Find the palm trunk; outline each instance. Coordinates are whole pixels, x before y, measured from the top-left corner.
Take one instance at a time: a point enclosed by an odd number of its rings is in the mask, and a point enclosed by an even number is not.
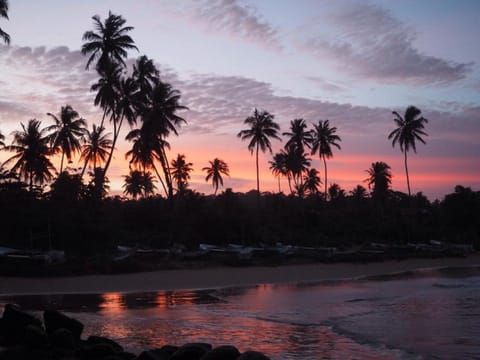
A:
[[[87,159],[85,159],[85,163],[82,169],[81,176],[80,178],[83,179],[84,174],[89,160],[87,156]]]
[[[111,152],[110,150],[109,156],[105,165],[104,171],[103,172],[102,179],[103,181],[106,176],[106,174],[111,162],[116,143],[118,138],[123,120],[123,116],[122,116],[119,121],[118,126],[117,128],[117,123],[115,118],[113,118],[114,128],[114,135],[112,143]]]
[[[60,168],[60,175],[63,171],[64,155],[65,154],[62,150],[62,154]]]
[[[407,162],[407,152],[405,148],[404,155],[405,171],[406,171],[407,185],[409,197],[411,196],[411,191],[410,187],[409,176]]]
[[[152,164],[152,166],[162,186],[164,190],[166,196],[168,197],[168,192],[164,182],[159,173],[158,170],[154,164]]]
[[[325,189],[324,196],[326,202],[327,200],[327,182],[327,166],[326,162],[325,155],[323,155],[324,169],[324,177],[325,185]]]
[[[278,182],[278,189],[279,195],[281,193],[281,189],[280,176],[277,176]]]
[[[259,146],[257,142],[256,151],[256,167],[257,185],[257,196],[259,199],[260,195],[259,180],[259,161],[258,163]]]

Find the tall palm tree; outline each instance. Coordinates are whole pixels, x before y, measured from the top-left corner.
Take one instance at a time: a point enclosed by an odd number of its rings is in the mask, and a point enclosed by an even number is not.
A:
[[[320,159],[322,159],[324,164],[324,179],[325,193],[324,191],[325,201],[327,198],[327,186],[328,182],[327,177],[327,168],[326,159],[333,157],[332,146],[334,146],[339,149],[342,149],[338,143],[341,139],[337,134],[336,136],[337,128],[335,127],[330,127],[329,120],[322,121],[320,120],[314,127],[312,134],[312,142],[311,155],[318,153]]]
[[[294,187],[297,188],[303,186],[303,175],[307,170],[311,163],[311,161],[301,147],[293,144],[280,151],[285,153],[285,166],[288,173],[289,178],[293,179]]]
[[[313,195],[318,194],[321,181],[320,177],[318,175],[318,171],[314,168],[310,168],[309,170],[308,168],[304,177],[304,185],[305,189],[309,194]]]
[[[278,181],[278,192],[281,193],[280,179],[283,176],[287,177],[289,172],[286,166],[286,152],[282,151],[273,155],[273,160],[269,161],[270,167],[270,169],[275,176],[277,177]],[[292,191],[290,183],[290,179],[289,178],[289,183],[290,191]]]
[[[40,121],[33,119],[28,122],[26,127],[22,122],[22,131],[16,131],[13,133],[14,137],[12,145],[6,146],[4,150],[17,152],[3,163],[5,164],[15,162],[10,171],[16,173],[28,183],[31,191],[33,188],[33,184],[36,183],[41,185],[46,182],[52,179],[55,169],[48,157],[51,153],[49,145],[49,140],[45,129],[40,129],[41,123]]]
[[[244,124],[248,125],[250,129],[241,130],[237,135],[242,141],[249,139],[248,149],[253,156],[254,149],[256,154],[256,166],[257,188],[257,196],[260,197],[259,174],[259,169],[258,158],[259,150],[266,152],[267,148],[272,153],[270,138],[280,140],[278,133],[280,127],[274,120],[274,115],[273,115],[266,111],[259,112],[255,107],[253,116],[249,116],[244,120]]]
[[[312,136],[311,131],[307,131],[307,125],[304,119],[295,119],[290,122],[290,128],[291,132],[285,132],[281,135],[290,137],[285,145],[285,149],[292,146],[298,147],[302,149],[302,152],[305,147],[309,147],[312,140]]]
[[[166,140],[171,134],[178,135],[177,128],[187,121],[176,113],[182,110],[189,110],[186,106],[180,105],[180,101],[181,93],[173,88],[169,83],[159,82],[154,85],[148,106],[140,111],[140,115],[144,126],[147,131],[154,135],[154,139],[158,142],[157,146],[160,148],[161,152],[159,159],[163,170],[166,186],[167,185],[169,198],[173,198],[173,189],[172,178],[170,170],[169,163],[166,151],[168,143]]]
[[[367,171],[369,177],[364,181],[368,183],[369,189],[373,184],[373,189],[372,194],[373,198],[379,200],[383,201],[387,196],[388,192],[391,182],[392,175],[390,166],[384,162],[376,162],[371,164],[371,166]]]
[[[222,174],[228,176],[229,176],[229,168],[226,162],[220,159],[216,158],[212,161],[209,161],[210,165],[209,167],[205,167],[201,170],[207,172],[207,175],[205,179],[208,182],[210,179],[212,182],[212,184],[215,190],[213,195],[216,195],[219,185],[219,184],[223,186],[223,181]]]
[[[142,94],[150,95],[152,91],[154,86],[160,82],[160,75],[159,71],[156,67],[151,59],[144,55],[143,55],[138,58],[133,66],[133,72],[132,76],[134,80],[135,79]]]
[[[115,63],[120,64],[125,68],[125,60],[128,55],[127,50],[138,50],[132,38],[127,33],[134,29],[130,26],[125,26],[126,21],[122,16],[113,14],[109,11],[108,16],[103,23],[98,15],[92,16],[93,22],[94,30],[84,32],[82,40],[86,42],[82,46],[81,51],[83,55],[90,55],[86,65],[86,70],[94,60],[97,60],[96,69],[100,70],[104,69],[108,64]]]
[[[68,161],[70,162],[73,155],[81,149],[80,140],[83,139],[87,129],[85,120],[79,116],[78,112],[73,109],[69,104],[65,106],[62,106],[58,116],[51,113],[46,113],[54,120],[55,124],[46,128],[46,131],[53,131],[53,133],[49,136],[52,146],[54,152],[58,150],[62,153],[61,157],[60,172],[61,174],[63,171],[64,157],[66,156]]]
[[[0,17],[8,20],[8,11],[9,7],[8,0],[0,0]],[[4,42],[8,45],[10,44],[10,38],[9,34],[4,31],[0,28],[0,38],[2,38]]]
[[[146,197],[149,195],[153,195],[155,187],[153,183],[153,179],[152,175],[148,172],[143,172],[136,170],[131,170],[129,175],[124,176],[125,180],[123,187],[124,189],[123,193],[132,196],[133,200],[140,196]]]
[[[188,181],[190,178],[190,174],[193,170],[192,163],[186,161],[184,154],[178,154],[176,159],[173,159],[171,163],[172,176],[173,180],[177,183],[177,193],[183,194],[188,187]]]
[[[416,154],[416,140],[418,140],[424,144],[426,143],[422,136],[429,136],[424,130],[425,125],[429,121],[421,115],[421,111],[414,106],[408,106],[403,117],[396,111],[391,112],[395,115],[394,121],[397,127],[388,135],[388,139],[392,139],[392,146],[395,146],[398,141],[400,149],[404,154],[404,159],[407,182],[408,194],[411,196],[410,184],[407,161],[407,152],[412,148]]]
[[[109,138],[111,134],[110,133],[104,134],[104,127],[98,127],[94,124],[91,132],[87,130],[85,136],[86,141],[84,145],[82,145],[81,151],[81,155],[80,159],[84,161],[84,166],[82,170],[81,177],[83,177],[86,168],[89,164],[93,165],[93,169],[97,169],[97,165],[101,166],[102,163],[106,161],[108,154],[109,149],[112,147],[112,140]]]

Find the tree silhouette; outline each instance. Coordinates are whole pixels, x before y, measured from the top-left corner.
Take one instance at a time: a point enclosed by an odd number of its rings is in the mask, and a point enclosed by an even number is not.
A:
[[[0,0],[0,18],[4,18],[8,20],[8,13],[9,7],[8,0]],[[0,28],[0,38],[2,38],[4,42],[8,45],[10,44],[10,35],[4,31]]]
[[[337,128],[335,127],[330,128],[329,120],[322,121],[320,120],[314,127],[312,134],[312,144],[311,155],[318,153],[320,159],[323,159],[324,167],[324,179],[325,191],[324,196],[327,201],[327,168],[326,159],[333,157],[332,146],[342,149],[338,143],[342,139],[336,134]]]
[[[353,200],[358,203],[365,200],[367,197],[368,196],[366,188],[361,185],[357,185],[351,192],[350,190],[350,195]]]
[[[278,188],[279,194],[281,191],[280,180],[282,176],[288,177],[289,172],[286,166],[286,152],[282,151],[279,153],[274,154],[273,159],[274,160],[269,161],[270,167],[270,169],[275,176],[277,177],[278,181]],[[290,183],[290,179],[289,178],[289,183],[290,191],[292,191]]]
[[[175,182],[176,182],[177,186],[177,193],[181,195],[185,193],[185,191],[188,187],[188,181],[190,178],[190,174],[193,170],[192,163],[186,162],[185,155],[183,154],[178,154],[176,159],[173,159],[171,163],[172,177]]]
[[[122,16],[113,14],[109,11],[108,16],[103,23],[98,15],[92,16],[93,22],[94,30],[85,32],[82,38],[85,42],[82,46],[81,51],[83,55],[90,55],[86,65],[87,70],[93,61],[97,60],[96,69],[101,72],[108,64],[115,63],[120,64],[125,68],[125,60],[128,55],[127,50],[138,49],[134,44],[133,40],[127,33],[134,29],[130,26],[125,26],[126,20]]]
[[[285,149],[292,147],[297,147],[302,149],[302,152],[305,147],[309,147],[312,140],[312,136],[311,131],[307,131],[307,126],[306,122],[302,119],[295,119],[290,122],[290,132],[285,132],[281,135],[290,137],[285,145]]]
[[[314,195],[318,194],[321,181],[320,177],[318,175],[318,171],[314,168],[309,168],[311,169],[307,169],[306,173],[304,176],[304,185],[305,189],[310,195]]]
[[[293,179],[295,189],[302,187],[303,189],[303,175],[307,170],[311,163],[311,160],[307,156],[302,147],[293,144],[289,146],[284,150],[280,150],[285,154],[285,165],[289,179]]]
[[[223,186],[223,181],[222,174],[228,176],[229,176],[229,168],[226,162],[220,159],[216,158],[212,161],[209,161],[210,165],[209,167],[204,167],[202,170],[207,172],[207,175],[205,179],[207,182],[211,180],[214,188],[214,195],[216,195],[219,185],[219,184]]]
[[[257,196],[260,197],[259,174],[258,154],[260,149],[265,153],[267,149],[272,153],[270,138],[281,140],[278,135],[279,125],[274,120],[274,116],[266,111],[259,112],[255,107],[253,116],[248,117],[244,120],[244,124],[248,125],[250,129],[242,130],[236,135],[243,140],[251,139],[248,145],[248,149],[253,155],[254,149],[256,154],[256,165],[257,187]]]
[[[4,164],[15,162],[10,171],[17,173],[29,184],[30,191],[32,191],[34,183],[41,185],[53,177],[52,173],[55,169],[48,157],[51,153],[49,146],[49,140],[45,129],[40,129],[41,122],[32,118],[28,123],[26,127],[22,122],[22,131],[16,131],[13,133],[14,137],[12,145],[6,146],[5,150],[17,153],[5,161]]]
[[[152,175],[148,172],[143,172],[136,170],[131,170],[129,175],[125,176],[125,182],[123,186],[124,190],[123,192],[124,194],[132,196],[133,200],[140,196],[146,197],[149,195],[153,195],[155,187],[153,183],[153,179]]]
[[[3,141],[5,140],[5,136],[0,132],[0,147],[6,146],[5,145]]]
[[[330,185],[329,189],[328,187],[329,196],[331,201],[338,201],[345,198],[346,194],[345,195],[345,190],[341,188],[338,184],[334,183]]]
[[[112,145],[112,141],[109,137],[110,133],[105,134],[104,131],[105,129],[101,127],[98,127],[94,124],[91,132],[87,130],[85,136],[86,141],[84,145],[82,145],[81,151],[81,155],[80,159],[84,161],[84,165],[81,173],[81,177],[83,177],[86,168],[89,164],[93,165],[93,169],[95,169],[99,166],[104,162],[105,162],[108,155],[108,151]]]
[[[138,58],[133,66],[133,71],[132,78],[136,81],[141,92],[145,96],[150,96],[152,92],[154,86],[160,82],[159,71],[154,65],[153,61],[146,56],[143,55]]]
[[[372,194],[373,198],[381,201],[385,200],[388,194],[389,188],[391,183],[391,179],[392,175],[390,166],[384,162],[376,162],[371,164],[371,167],[367,170],[366,170],[369,176],[365,181],[368,183],[369,189],[373,184],[373,189]]]
[[[79,114],[69,105],[62,106],[58,117],[50,112],[46,114],[54,119],[55,124],[46,128],[46,131],[54,131],[49,137],[54,153],[58,150],[62,153],[61,157],[60,172],[61,174],[63,171],[64,157],[66,156],[68,161],[70,162],[73,155],[81,149],[80,141],[84,136],[86,132],[86,123],[84,119],[79,117]]]
[[[428,136],[428,134],[423,130],[428,120],[421,115],[421,111],[414,106],[408,106],[403,117],[396,111],[391,112],[395,115],[394,121],[397,126],[388,136],[388,139],[392,139],[392,146],[395,146],[398,141],[400,149],[404,154],[404,159],[407,182],[408,193],[411,197],[411,193],[407,160],[407,152],[412,148],[416,154],[416,140],[418,140],[424,144],[426,143],[421,136]]]

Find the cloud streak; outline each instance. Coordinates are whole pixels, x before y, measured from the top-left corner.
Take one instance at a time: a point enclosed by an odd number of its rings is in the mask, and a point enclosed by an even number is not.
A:
[[[339,69],[359,78],[372,79],[387,83],[396,83],[414,85],[445,85],[464,79],[472,69],[472,63],[458,63],[425,54],[414,46],[416,36],[414,32],[402,23],[382,6],[364,2],[355,2],[338,8],[328,16],[318,18],[317,22],[329,26],[328,31],[316,30],[316,35],[312,35],[312,25],[299,41],[297,47],[303,51],[313,55],[321,61],[328,61],[334,64]]]

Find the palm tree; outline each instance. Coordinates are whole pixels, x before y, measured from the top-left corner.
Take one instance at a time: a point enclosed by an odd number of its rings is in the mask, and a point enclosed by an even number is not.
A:
[[[184,154],[178,154],[176,159],[173,159],[171,163],[172,176],[173,180],[177,183],[177,194],[183,194],[188,187],[188,181],[190,178],[190,174],[193,170],[193,164],[186,161]]]
[[[272,161],[269,161],[270,167],[270,169],[275,176],[277,177],[278,181],[278,188],[279,194],[281,191],[280,180],[282,176],[288,177],[288,170],[286,166],[286,154],[283,150],[279,153],[274,154],[273,159]],[[289,181],[290,191],[292,191],[290,183],[290,178]]]
[[[16,154],[5,161],[4,164],[15,162],[10,171],[16,173],[28,183],[31,191],[33,188],[33,184],[37,183],[41,185],[47,181],[51,180],[55,171],[54,167],[48,158],[51,153],[49,146],[48,147],[49,140],[45,129],[40,129],[41,122],[32,118],[28,123],[26,127],[22,122],[22,131],[16,131],[13,133],[14,137],[12,145],[6,146],[4,150],[17,152]]]
[[[81,155],[80,159],[84,161],[84,166],[82,170],[81,177],[83,177],[86,168],[89,164],[93,165],[93,169],[97,169],[97,165],[101,167],[101,163],[105,162],[108,154],[108,150],[112,147],[112,140],[108,137],[112,134],[109,133],[105,134],[104,132],[105,128],[93,125],[91,132],[87,130],[85,135],[86,141],[84,145],[82,145],[81,151]]]
[[[126,50],[138,49],[134,44],[133,40],[127,33],[134,29],[130,26],[125,26],[126,20],[122,16],[113,14],[109,11],[108,15],[103,24],[98,14],[92,17],[94,25],[94,31],[86,31],[83,36],[82,40],[86,42],[82,46],[81,51],[83,55],[90,55],[86,65],[86,70],[94,60],[98,60],[96,66],[97,70],[102,71],[108,64],[115,63],[125,66],[125,60],[128,54]]]
[[[373,189],[372,194],[373,198],[383,201],[386,198],[391,182],[392,175],[390,166],[384,162],[376,162],[371,164],[371,167],[367,170],[366,170],[369,175],[369,177],[364,181],[368,183],[369,189],[373,184]]]
[[[46,131],[53,131],[53,133],[49,136],[52,146],[54,152],[58,149],[62,152],[60,168],[60,173],[64,172],[63,171],[64,157],[66,156],[68,161],[70,162],[73,155],[81,149],[80,141],[84,136],[86,132],[86,123],[84,119],[79,117],[78,112],[73,109],[70,105],[62,106],[58,117],[51,113],[47,113],[48,116],[52,117],[55,122],[55,124],[46,128]]]
[[[324,195],[326,201],[327,197],[327,168],[326,159],[333,157],[332,146],[342,149],[338,143],[342,139],[336,134],[337,128],[335,127],[330,128],[329,120],[322,121],[320,120],[316,126],[315,124],[312,133],[312,144],[311,155],[318,153],[320,159],[323,159],[324,167],[324,179],[325,191]]]
[[[329,189],[328,187],[329,196],[331,201],[337,201],[345,198],[345,190],[341,188],[338,184],[334,183],[330,185]]]
[[[216,195],[219,185],[219,184],[223,186],[223,181],[222,174],[228,176],[229,176],[229,168],[226,162],[220,159],[216,158],[212,161],[209,161],[211,167],[205,167],[201,170],[207,172],[206,181],[207,183],[210,179],[212,182],[212,184],[215,190],[213,195]]]
[[[123,192],[124,194],[132,196],[133,199],[135,199],[139,196],[147,197],[149,195],[153,195],[155,187],[153,183],[153,179],[152,175],[148,172],[143,172],[136,170],[131,170],[129,175],[125,176],[125,182],[123,186],[124,190]]]
[[[253,156],[254,149],[256,154],[256,165],[257,187],[257,196],[260,197],[259,176],[259,171],[258,156],[259,150],[266,152],[267,148],[272,153],[270,138],[281,140],[278,134],[280,127],[274,120],[274,115],[273,115],[266,111],[259,112],[255,107],[253,116],[248,117],[244,120],[244,124],[248,125],[250,128],[245,130],[241,130],[237,135],[242,141],[249,139],[248,149]]]
[[[170,171],[169,163],[166,151],[168,147],[168,143],[165,139],[172,133],[178,136],[177,128],[187,121],[176,113],[181,110],[188,110],[187,107],[179,104],[181,95],[179,91],[174,89],[169,83],[159,82],[154,85],[148,106],[140,111],[141,118],[146,131],[152,134],[153,138],[157,143],[153,148],[159,148],[161,153],[159,158],[163,171],[166,185],[168,189],[168,197],[173,198],[173,192],[172,177]]]
[[[351,192],[350,190],[350,195],[353,200],[358,203],[365,200],[367,197],[368,196],[366,188],[361,185],[357,185]]]
[[[0,0],[0,17],[4,18],[8,20],[8,11],[9,7],[8,0]],[[10,36],[0,28],[0,38],[2,38],[4,42],[8,45],[10,44]]]
[[[404,153],[404,159],[407,182],[408,193],[410,197],[411,194],[407,161],[407,152],[412,148],[416,154],[416,140],[418,140],[424,144],[426,143],[421,136],[429,136],[424,130],[424,124],[428,123],[428,120],[421,115],[421,111],[414,106],[408,106],[405,112],[404,117],[400,116],[398,112],[394,111],[392,112],[395,116],[394,121],[397,126],[388,136],[388,139],[392,139],[392,147],[398,142],[400,146],[400,150]]]
[[[321,181],[320,177],[318,175],[318,171],[314,168],[310,168],[309,170],[308,168],[304,177],[304,185],[305,189],[309,194],[313,195],[318,194]]]
[[[288,175],[287,175],[289,179],[293,179],[294,187],[297,188],[303,185],[303,175],[307,170],[311,163],[311,161],[301,147],[293,144],[289,146],[284,150],[280,150],[285,154],[285,165]]]
[[[151,59],[144,55],[140,56],[136,62],[133,66],[133,72],[132,76],[137,83],[141,93],[147,96],[151,94],[154,86],[160,82],[160,76],[159,71],[156,67]]]
[[[305,146],[309,147],[312,140],[312,136],[311,131],[307,131],[307,125],[304,119],[295,119],[290,122],[290,128],[291,132],[285,132],[281,135],[285,136],[289,136],[289,139],[285,145],[285,149],[291,146],[299,147],[303,150]]]
[[[0,147],[3,147],[5,145],[3,141],[4,139],[5,141],[5,137],[0,131]]]

